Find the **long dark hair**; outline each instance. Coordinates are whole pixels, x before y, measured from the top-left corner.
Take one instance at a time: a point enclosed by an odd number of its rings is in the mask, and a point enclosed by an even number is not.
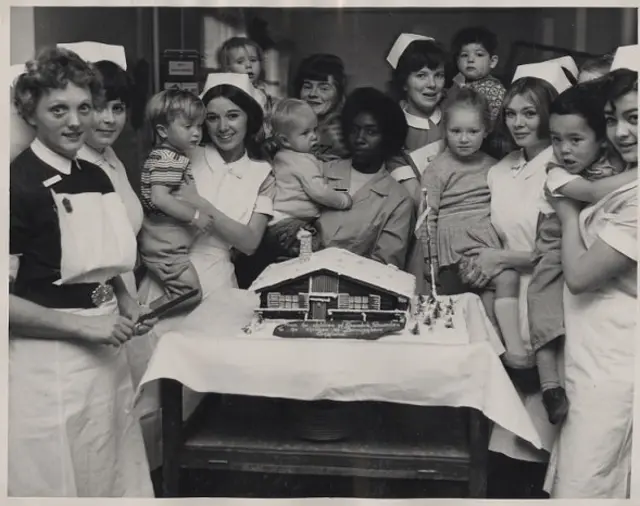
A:
[[[226,84],[221,84],[210,89],[203,95],[202,100],[206,109],[210,101],[219,97],[224,97],[232,102],[245,112],[247,116],[247,130],[244,141],[246,150],[249,157],[258,160],[264,159],[264,155],[260,145],[264,118],[264,114],[260,105],[252,98],[240,89],[234,86]],[[206,144],[212,143],[212,139],[209,135],[205,120],[203,128],[202,142]]]

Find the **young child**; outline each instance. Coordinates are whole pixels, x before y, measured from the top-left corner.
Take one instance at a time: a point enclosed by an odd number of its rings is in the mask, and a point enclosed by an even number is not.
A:
[[[267,85],[265,81],[264,66],[264,55],[261,47],[254,41],[245,37],[232,37],[224,42],[219,51],[218,56],[219,63],[223,72],[240,73],[248,74],[251,82],[258,92],[257,95],[266,117],[272,109],[275,102],[274,98],[267,92]]]
[[[577,81],[579,83],[583,83],[597,79],[609,73],[613,60],[613,56],[609,54],[605,54],[605,55],[587,60],[580,66]]]
[[[283,256],[287,256],[297,244],[296,234],[300,228],[309,224],[319,216],[319,207],[324,206],[334,209],[345,210],[351,208],[352,200],[349,194],[332,189],[325,183],[319,161],[310,153],[317,142],[317,117],[309,105],[304,101],[297,99],[284,99],[276,105],[271,118],[273,137],[279,148],[275,154],[273,164],[276,181],[276,193],[274,201],[274,216],[268,227],[265,238]]]
[[[435,263],[434,270],[437,274],[440,291],[443,295],[478,291],[464,283],[460,278],[459,265],[470,251],[481,247],[502,248],[502,244],[490,221],[490,193],[487,181],[487,172],[497,161],[479,149],[487,135],[491,122],[487,101],[482,94],[471,88],[453,90],[444,103],[444,123],[447,148],[433,162],[422,178],[422,186],[426,189],[428,205],[431,209],[421,234],[425,255],[432,255],[427,260]],[[520,339],[518,305],[510,303],[519,296],[519,274],[512,270],[504,270],[492,280],[493,289],[483,289],[480,294],[489,318],[503,338],[507,351],[503,358],[505,364],[523,368],[526,354],[516,346]]]
[[[548,165],[546,186],[551,195],[560,195],[588,203],[596,202],[611,191],[637,178],[636,170],[622,173],[623,165],[615,155],[607,150],[605,138],[606,128],[601,85],[597,83],[585,83],[568,89],[557,97],[550,108],[550,129],[554,158]],[[527,295],[531,343],[536,356],[544,402],[550,422],[554,424],[560,423],[568,413],[569,402],[560,381],[556,359],[559,339],[564,336],[563,290],[564,284],[561,261],[561,223],[546,199],[541,204],[537,227],[534,255],[534,267]]]
[[[458,32],[454,37],[452,44],[452,53],[459,73],[453,80],[461,87],[467,86],[477,91],[485,97],[489,105],[492,126],[498,117],[506,90],[500,81],[490,74],[498,64],[497,45],[497,38],[495,34],[483,27],[468,27]]]
[[[189,261],[188,250],[197,232],[207,231],[211,225],[211,218],[199,204],[187,153],[200,143],[201,128],[205,115],[205,108],[199,98],[187,90],[169,89],[154,95],[147,104],[146,115],[154,135],[154,146],[144,163],[141,173],[141,200],[145,215],[139,238],[139,247],[142,261],[148,269],[163,285],[164,295],[149,304],[152,309],[193,289],[199,292],[178,307],[185,309],[198,304],[202,297],[199,280],[194,267]],[[175,194],[180,190],[180,198]]]

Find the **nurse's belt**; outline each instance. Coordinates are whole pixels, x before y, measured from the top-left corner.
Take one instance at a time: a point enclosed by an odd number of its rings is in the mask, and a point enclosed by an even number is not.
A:
[[[560,63],[554,60],[545,62],[521,65],[517,67],[511,83],[521,78],[530,77],[541,79],[549,83],[559,94],[573,86],[566,76]]]
[[[426,40],[435,41],[435,39],[433,38],[421,35],[406,33],[402,33],[396,40],[387,57],[387,61],[394,69],[397,67],[399,60],[410,44],[415,41]]]
[[[255,101],[259,106],[260,104],[256,90],[250,80],[248,74],[230,73],[210,73],[208,75],[202,92],[199,98],[203,98],[206,93],[211,89],[218,86],[225,85],[236,87],[242,91]]]
[[[127,70],[126,54],[123,46],[111,45],[97,42],[85,41],[87,42],[69,43],[58,43],[57,47],[69,50],[75,52],[79,57],[88,62],[93,63],[104,61],[108,61],[120,66],[123,70]]]
[[[616,51],[612,65],[610,70],[612,71],[617,69],[624,68],[637,72],[640,72],[640,45],[628,45],[626,46],[620,46]]]
[[[571,74],[577,79],[579,72],[578,66],[575,61],[570,55],[565,56],[546,61],[551,62],[558,63]]]

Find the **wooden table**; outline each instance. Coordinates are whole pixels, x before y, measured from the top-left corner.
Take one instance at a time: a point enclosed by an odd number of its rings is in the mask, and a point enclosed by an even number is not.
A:
[[[357,430],[345,440],[333,442],[312,442],[299,439],[283,419],[283,400],[253,397],[208,395],[188,421],[183,423],[182,402],[182,385],[174,380],[161,379],[163,423],[163,497],[181,497],[180,476],[182,470],[199,469],[288,474],[345,476],[384,479],[442,480],[466,484],[460,497],[486,498],[487,481],[489,422],[481,412],[471,408],[419,407],[388,403],[360,403],[365,416]]]

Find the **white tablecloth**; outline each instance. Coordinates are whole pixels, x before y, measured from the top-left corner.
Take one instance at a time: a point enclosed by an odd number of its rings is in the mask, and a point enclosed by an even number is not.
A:
[[[265,329],[248,335],[240,331],[250,320],[257,301],[255,294],[239,290],[232,290],[223,294],[210,296],[188,317],[164,321],[157,330],[162,336],[139,387],[162,378],[175,379],[193,391],[311,400],[328,399],[339,401],[382,401],[430,406],[472,407],[482,411],[487,418],[540,449],[540,438],[498,357],[503,350],[477,296],[469,294],[454,297],[457,315],[462,309],[465,325],[457,325],[454,332],[422,332],[416,336],[407,332],[373,341],[327,339],[288,339],[275,337]]]

